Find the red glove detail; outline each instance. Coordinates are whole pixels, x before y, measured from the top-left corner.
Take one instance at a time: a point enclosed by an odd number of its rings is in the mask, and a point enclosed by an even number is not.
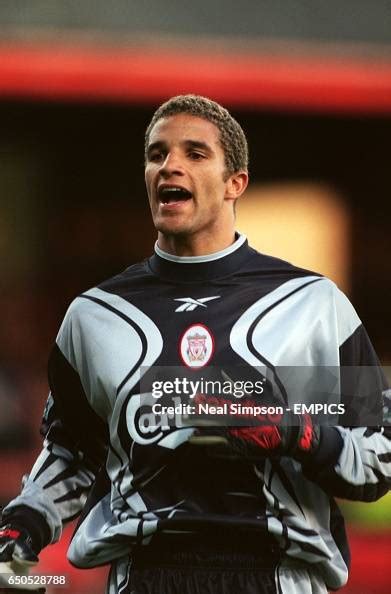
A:
[[[20,536],[21,532],[15,529],[7,529],[0,530],[0,538],[3,537],[8,537],[16,539]]]
[[[229,429],[228,433],[234,437],[244,440],[265,450],[275,450],[281,445],[282,439],[278,426],[274,425],[267,425],[260,427],[249,427]]]
[[[243,412],[237,413],[233,416],[227,413],[224,418],[215,413],[216,426],[211,425],[212,417],[206,418],[199,417],[196,430],[190,441],[195,444],[218,447],[220,456],[224,442],[228,452],[251,459],[267,456],[292,456],[300,461],[304,460],[318,449],[320,441],[320,427],[313,424],[310,414],[299,415],[293,414],[290,410],[286,410],[279,414],[252,414],[257,404],[254,400],[247,399],[240,402]],[[197,395],[194,401],[196,405],[206,404],[224,407],[230,411],[230,405],[235,401],[227,396],[219,398],[209,398],[204,395]],[[241,421],[241,426],[229,426],[236,418]],[[214,443],[213,438],[218,439]]]
[[[306,452],[310,450],[313,446],[314,434],[314,430],[312,420],[309,414],[304,414],[302,418],[303,425],[301,434],[298,441],[298,447],[300,451]]]

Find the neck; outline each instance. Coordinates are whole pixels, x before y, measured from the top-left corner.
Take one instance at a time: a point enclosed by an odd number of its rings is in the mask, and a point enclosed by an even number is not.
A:
[[[172,255],[181,257],[194,256],[201,256],[215,253],[223,250],[233,244],[236,238],[234,228],[218,238],[214,237],[194,237],[187,235],[165,235],[159,232],[157,242],[160,249]]]
[[[244,235],[237,234],[234,243],[226,248],[220,251],[205,255],[184,257],[170,254],[160,248],[156,241],[155,252],[148,261],[151,271],[162,278],[169,280],[175,281],[175,283],[201,282],[213,279],[222,278],[239,270],[244,263],[248,259],[251,252]]]

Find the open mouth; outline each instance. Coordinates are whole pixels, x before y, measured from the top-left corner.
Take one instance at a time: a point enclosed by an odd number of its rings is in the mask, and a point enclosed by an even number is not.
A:
[[[187,190],[179,186],[164,186],[158,189],[158,195],[159,201],[163,204],[167,204],[179,202],[183,202],[192,199],[192,194]]]

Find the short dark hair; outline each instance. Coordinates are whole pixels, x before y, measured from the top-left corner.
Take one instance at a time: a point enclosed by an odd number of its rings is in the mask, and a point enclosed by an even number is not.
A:
[[[226,168],[229,175],[242,170],[248,171],[248,146],[246,137],[243,130],[240,125],[232,116],[229,111],[216,102],[208,98],[196,95],[189,94],[176,96],[161,105],[155,112],[146,130],[145,137],[145,157],[147,152],[150,134],[157,121],[163,118],[183,113],[185,113],[202,118],[212,123],[219,129],[220,135],[220,142],[224,152]]]

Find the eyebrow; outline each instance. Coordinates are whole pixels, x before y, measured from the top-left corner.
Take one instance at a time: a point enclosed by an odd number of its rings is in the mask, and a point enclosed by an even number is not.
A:
[[[206,142],[193,140],[187,140],[183,143],[186,145],[190,148],[196,148],[204,150],[209,153],[212,153],[213,151],[212,147],[208,144]]]
[[[209,154],[213,154],[213,150],[211,146],[207,143],[202,141],[187,139],[181,142],[186,148],[201,149]],[[150,155],[151,152],[156,149],[163,149],[167,147],[167,143],[164,141],[157,141],[150,144],[147,148],[147,155]]]

